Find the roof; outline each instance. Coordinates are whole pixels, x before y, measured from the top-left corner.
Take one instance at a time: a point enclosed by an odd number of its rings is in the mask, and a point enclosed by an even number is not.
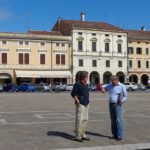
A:
[[[58,20],[54,26],[52,30],[53,31],[59,31],[63,33],[61,34],[67,35],[71,35],[71,32],[72,28],[76,28],[91,29],[101,30],[112,31],[116,31],[125,32],[124,30],[120,28],[115,26],[108,23],[102,22],[91,22],[87,21],[73,20],[65,20],[61,19],[59,20],[58,18]]]
[[[128,34],[128,37],[129,41],[133,41],[131,40],[135,41],[133,40],[138,41],[149,41],[150,39],[150,31],[136,30],[126,30]]]
[[[62,36],[62,33],[58,31],[46,31],[34,30],[30,30],[26,33],[38,35],[51,35]]]

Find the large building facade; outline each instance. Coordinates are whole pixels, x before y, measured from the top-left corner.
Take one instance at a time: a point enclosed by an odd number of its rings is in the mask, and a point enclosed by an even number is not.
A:
[[[31,31],[27,33],[0,33],[0,83],[6,83],[13,82],[19,84],[23,82],[29,82],[36,83],[45,82],[49,83],[58,82],[72,83],[71,62],[71,37],[67,36],[63,36],[60,32]]]
[[[60,18],[58,20],[52,30],[55,31],[60,31],[63,35],[72,36],[73,61],[73,82],[75,82],[78,78],[80,71],[87,71],[89,74],[89,82],[92,83],[106,83],[110,82],[110,79],[111,75],[118,75],[120,79],[121,82],[125,82],[127,75],[127,33],[123,30],[110,24],[98,22],[89,22],[84,20],[84,16],[81,16],[81,20],[64,20]]]
[[[144,85],[150,84],[150,32],[148,31],[143,30],[139,31],[135,30],[128,30],[128,55],[129,77],[129,81],[132,82],[146,84]]]

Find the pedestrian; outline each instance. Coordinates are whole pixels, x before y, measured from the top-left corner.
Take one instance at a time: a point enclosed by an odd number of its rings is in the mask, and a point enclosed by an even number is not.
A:
[[[112,137],[109,139],[116,139],[117,141],[121,141],[123,138],[123,128],[122,111],[122,105],[127,99],[127,92],[125,86],[119,82],[119,78],[116,76],[112,76],[111,79],[111,83],[103,87],[102,90],[103,93],[106,93],[107,90],[109,93],[109,107],[111,123]]]
[[[87,85],[88,75],[88,73],[84,71],[82,72],[81,72],[79,76],[79,80],[75,83],[73,89],[71,93],[71,95],[74,99],[75,100],[76,112],[75,129],[75,140],[78,142],[83,142],[83,140],[89,141],[90,139],[86,136],[85,132],[88,121],[89,107],[89,93]]]

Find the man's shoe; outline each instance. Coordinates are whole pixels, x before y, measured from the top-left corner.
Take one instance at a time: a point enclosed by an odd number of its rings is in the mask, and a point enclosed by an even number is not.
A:
[[[84,137],[85,138],[81,138],[83,139],[81,140],[90,141],[90,138]]]
[[[118,138],[115,136],[111,136],[113,137],[109,137],[109,139],[113,140]]]
[[[116,141],[122,141],[124,139],[122,138],[117,138]]]
[[[83,142],[83,140],[81,139],[75,139],[75,141],[79,142]]]

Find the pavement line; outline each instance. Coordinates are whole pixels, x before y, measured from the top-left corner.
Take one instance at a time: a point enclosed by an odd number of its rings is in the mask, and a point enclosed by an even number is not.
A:
[[[118,145],[103,146],[95,147],[90,147],[78,148],[74,148],[66,149],[68,148],[62,149],[56,149],[59,150],[92,150],[90,149],[95,150],[135,150],[146,149],[150,149],[150,143],[141,143],[137,144],[132,144]],[[48,149],[51,150],[57,150],[55,149]]]
[[[51,121],[49,122],[22,122],[12,123],[2,124],[5,125],[28,125],[41,124],[52,124],[63,123],[61,124],[66,123],[73,123],[76,121]],[[88,122],[102,122],[106,121],[106,122],[110,120],[108,119],[104,119],[106,120],[91,120]]]
[[[0,123],[3,125],[7,125],[9,123],[4,119],[0,119]]]

